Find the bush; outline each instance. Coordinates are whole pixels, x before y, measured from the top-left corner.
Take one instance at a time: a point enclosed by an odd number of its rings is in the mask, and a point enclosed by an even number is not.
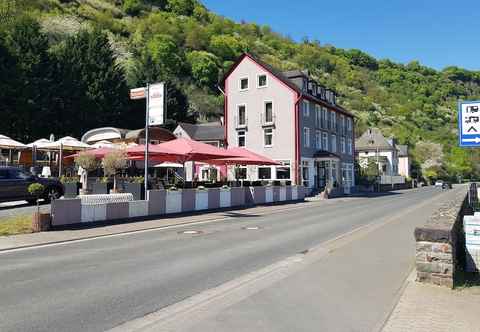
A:
[[[45,188],[42,184],[38,183],[33,183],[28,186],[28,192],[38,200],[39,197],[44,193],[45,189]]]
[[[143,5],[141,1],[139,0],[124,0],[123,5],[123,9],[127,15],[133,16],[137,16],[141,11],[143,7]]]

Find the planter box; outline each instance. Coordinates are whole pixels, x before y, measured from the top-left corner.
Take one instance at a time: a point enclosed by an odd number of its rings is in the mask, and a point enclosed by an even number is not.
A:
[[[221,189],[220,192],[220,207],[224,208],[226,207],[230,207],[231,205],[231,190],[229,189]]]
[[[80,183],[76,183],[76,182],[74,183],[65,183],[64,186],[64,197],[67,198],[76,198],[79,193]]]
[[[93,194],[107,194],[109,193],[109,189],[113,188],[113,184],[108,183],[96,182],[94,183],[93,184]]]
[[[134,200],[145,200],[144,185],[143,183],[135,183],[125,182],[123,185],[123,189],[125,193],[131,193],[133,196]]]
[[[177,213],[182,212],[182,191],[167,191],[166,194],[166,209],[165,209],[167,214],[173,213]]]
[[[208,201],[209,203],[208,195],[208,191],[206,190],[198,190],[196,191],[195,202],[195,209],[196,211],[200,210],[204,210],[208,209]]]
[[[39,213],[35,212],[33,215],[32,224],[32,231],[35,232],[39,232],[46,231],[50,230],[51,226],[51,215],[48,213]]]

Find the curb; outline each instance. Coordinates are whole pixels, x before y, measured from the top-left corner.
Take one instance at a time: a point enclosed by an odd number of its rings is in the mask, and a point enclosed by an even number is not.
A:
[[[139,229],[115,232],[105,234],[86,236],[64,240],[49,241],[45,242],[27,245],[23,245],[6,248],[0,248],[0,253],[18,250],[62,244],[99,238],[118,236],[129,234],[145,232],[156,230],[199,224],[232,219],[232,216],[217,216],[215,217],[207,218],[200,220],[183,222],[167,225],[161,225]],[[266,213],[272,213],[281,212],[286,210],[299,209],[305,206],[301,206],[293,207],[291,206],[275,209]],[[273,207],[277,206],[280,207],[285,205],[277,205],[273,204],[271,205],[260,205],[254,207],[261,208]],[[247,210],[253,207],[247,207],[242,209],[228,210],[229,211]],[[267,211],[263,210],[258,212],[262,213]],[[302,203],[313,203],[305,201]],[[155,220],[154,218],[149,221]]]

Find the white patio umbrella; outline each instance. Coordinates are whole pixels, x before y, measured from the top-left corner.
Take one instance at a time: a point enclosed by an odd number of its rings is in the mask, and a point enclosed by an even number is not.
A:
[[[43,149],[52,150],[59,150],[59,176],[61,176],[62,172],[63,155],[63,151],[80,151],[90,149],[93,147],[70,136],[66,136],[58,140],[44,145]]]
[[[104,140],[97,142],[89,146],[96,149],[101,148],[107,147],[108,148],[116,148],[118,145],[109,141]]]
[[[92,149],[92,146],[89,145],[69,136],[66,136],[56,141],[47,143],[44,145],[44,149],[53,150],[75,151],[79,151],[88,149]]]
[[[46,144],[48,144],[53,143],[49,140],[44,138],[40,139],[39,139],[31,143],[27,144],[27,148],[28,147],[32,149],[32,163],[35,165],[37,158],[37,150],[40,150],[45,149]],[[50,158],[50,153],[49,155],[49,160]]]
[[[4,135],[0,135],[0,149],[5,149],[9,150],[9,161],[11,164],[12,160],[12,150],[19,150],[27,148],[27,146]]]
[[[24,144],[14,140],[9,137],[2,135],[0,135],[0,149],[23,149],[28,147]]]
[[[41,138],[43,139],[39,139],[31,143],[27,144],[27,147],[31,148],[36,147],[38,149],[40,149],[45,148],[43,147],[47,144],[53,143],[47,139]]]

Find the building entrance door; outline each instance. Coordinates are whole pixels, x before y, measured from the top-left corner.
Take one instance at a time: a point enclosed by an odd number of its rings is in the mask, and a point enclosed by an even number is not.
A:
[[[324,161],[319,161],[317,162],[316,163],[316,172],[317,176],[316,179],[316,186],[319,190],[323,191],[326,185],[328,171],[327,173],[327,163]]]

